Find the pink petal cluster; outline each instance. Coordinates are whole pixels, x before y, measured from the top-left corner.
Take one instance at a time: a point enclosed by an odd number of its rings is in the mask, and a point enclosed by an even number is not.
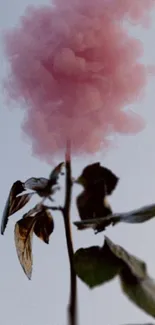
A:
[[[136,114],[126,109],[129,105],[136,101],[143,91],[147,82],[148,68],[139,62],[144,50],[139,40],[135,39],[129,35],[124,23],[131,22],[148,26],[150,12],[155,6],[155,0],[56,0],[51,5],[38,8],[31,7],[26,10],[25,15],[21,18],[19,26],[6,32],[4,38],[6,54],[10,63],[10,73],[5,81],[5,85],[9,98],[19,101],[24,99],[25,103],[26,118],[23,126],[24,132],[31,137],[33,152],[44,159],[48,160],[50,156],[60,153],[65,147],[67,138],[71,138],[72,152],[77,153],[93,153],[109,145],[108,136],[115,133],[124,134],[139,132],[144,126],[144,121]]]

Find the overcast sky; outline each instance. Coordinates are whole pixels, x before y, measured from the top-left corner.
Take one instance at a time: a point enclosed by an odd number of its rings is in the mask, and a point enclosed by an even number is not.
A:
[[[34,263],[32,281],[28,281],[17,259],[13,234],[15,221],[22,216],[20,212],[11,218],[4,237],[0,236],[0,304],[1,308],[0,313],[1,325],[66,325],[66,308],[69,292],[69,272],[62,218],[57,212],[55,219],[55,231],[48,246],[35,237],[33,246],[34,258]],[[147,124],[146,129],[138,136],[122,137],[117,139],[117,148],[111,151],[105,156],[104,152],[92,157],[82,157],[75,161],[73,168],[74,176],[77,176],[85,165],[99,159],[105,165],[111,168],[120,178],[120,182],[110,201],[114,211],[122,211],[135,208],[155,201],[155,81],[153,77],[147,88],[146,95],[142,102],[133,107],[145,117]],[[52,167],[32,156],[30,143],[24,139],[21,129],[21,124],[24,118],[23,112],[18,105],[16,110],[7,109],[2,90],[0,96],[0,160],[1,164],[0,173],[1,186],[0,209],[1,214],[9,191],[13,182],[18,179],[24,180],[32,176],[48,176]],[[121,292],[117,279],[104,286],[90,291],[79,279],[78,284],[79,310],[79,325],[93,324],[117,325],[126,323],[151,322],[151,318],[134,306]],[[120,225],[114,228],[109,228],[106,233],[114,242],[124,246],[128,250],[146,261],[150,275],[155,278],[155,255],[154,251],[155,243],[155,219],[143,225]],[[46,2],[39,0],[12,0],[0,1],[0,29],[7,28],[15,25],[28,4]],[[143,39],[145,49],[144,60],[149,63],[155,63],[155,13],[154,15],[154,24],[147,32],[138,27],[134,32],[135,37]],[[92,245],[102,245],[104,239],[103,232],[95,237],[91,230],[84,232],[78,232],[73,226],[73,232],[75,249]],[[0,60],[1,64],[0,79],[6,74],[6,64],[2,44],[0,44]],[[78,219],[76,208],[73,203],[72,210],[72,220]],[[73,192],[78,193],[79,187]]]

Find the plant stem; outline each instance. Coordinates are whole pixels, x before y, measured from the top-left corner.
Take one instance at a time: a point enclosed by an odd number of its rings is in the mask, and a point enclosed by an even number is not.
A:
[[[70,148],[70,144],[68,143],[66,151],[66,191],[65,202],[64,207],[62,212],[64,221],[65,231],[67,246],[69,260],[70,266],[70,299],[68,308],[69,324],[70,325],[77,325],[77,291],[76,274],[74,268],[73,260],[74,252],[73,247],[71,230],[70,217],[71,198],[72,190],[72,182],[71,169]]]

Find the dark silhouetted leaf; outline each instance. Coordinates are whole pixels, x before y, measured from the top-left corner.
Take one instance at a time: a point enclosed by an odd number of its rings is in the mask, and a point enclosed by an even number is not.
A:
[[[85,190],[78,196],[76,201],[77,207],[81,220],[93,219],[105,217],[112,213],[112,212],[111,208],[106,199],[107,198],[100,197],[97,193],[97,195],[93,193],[86,190]]]
[[[57,184],[57,181],[59,176],[62,172],[62,168],[64,167],[64,162],[62,162],[56,166],[52,171],[49,177],[49,179],[51,186],[53,186]]]
[[[95,232],[96,233],[103,231],[109,226],[112,224],[112,217],[110,216],[106,216],[108,217],[94,219],[90,219],[79,221],[73,222],[73,224],[79,229],[77,230],[82,230],[93,229]]]
[[[24,184],[25,188],[28,189],[32,190],[37,192],[40,191],[44,190],[47,186],[49,181],[48,179],[41,177],[43,178],[39,178],[31,177],[31,178],[27,180]]]
[[[98,162],[90,165],[89,165],[83,169],[82,173],[78,179],[77,178],[76,182],[84,186],[85,189],[91,188],[93,187],[94,189],[99,191],[102,192],[102,196],[108,195],[112,194],[112,193],[116,186],[119,180],[119,178],[110,170],[109,169],[99,165],[101,164]]]
[[[83,171],[81,175],[76,182],[84,186],[84,191],[78,196],[76,201],[77,207],[81,220],[95,219],[102,218],[106,217],[112,214],[112,210],[107,200],[107,195],[111,194],[115,188],[118,182],[118,178],[108,169],[104,167],[100,166],[100,163],[96,163],[86,167]]]
[[[155,317],[155,281],[152,279],[147,275],[144,279],[140,279],[140,278],[133,275],[129,268],[124,268],[120,274],[121,286],[124,293],[134,304],[151,316]]]
[[[14,233],[16,250],[17,252],[18,258],[23,269],[28,279],[31,279],[32,271],[33,258],[32,255],[32,242],[33,232],[36,221],[35,217],[32,217],[28,216],[18,221],[15,226],[15,231]]]
[[[111,280],[116,276],[119,275],[122,270],[127,267],[132,271],[132,273],[142,279],[144,279],[146,275],[146,266],[144,262],[140,260],[126,252],[123,248],[119,246],[114,244],[111,240],[106,237],[103,247],[96,247],[82,248],[77,251],[74,256],[74,265],[76,273],[82,281],[83,281],[91,288],[105,283]]]
[[[37,219],[36,222],[34,229],[34,232],[36,235],[37,236],[46,243],[48,244],[49,242],[49,238],[54,229],[54,222],[52,216],[49,211],[48,211],[44,209],[42,211],[37,213],[35,217]]]
[[[25,191],[24,184],[19,180],[18,179],[15,183],[14,182],[10,191],[10,200],[11,200],[16,196],[20,194],[24,191]]]
[[[19,195],[25,190],[22,183],[19,181],[18,181],[14,183],[10,191],[9,196],[6,203],[3,214],[2,218],[1,227],[1,234],[4,234],[5,229],[8,222],[8,217],[10,216],[25,206],[31,198],[33,193],[29,194]]]
[[[1,224],[1,234],[3,235],[5,231],[8,221],[9,209],[9,202],[10,202],[9,198],[8,198],[3,212]]]
[[[121,222],[129,223],[134,224],[143,223],[155,217],[155,203],[151,205],[145,206],[130,212],[120,213],[115,213],[106,217],[101,218],[93,219],[78,221],[74,222],[78,229],[80,230],[92,228],[96,233],[99,232],[104,231],[107,226],[112,225],[110,224],[115,225]]]

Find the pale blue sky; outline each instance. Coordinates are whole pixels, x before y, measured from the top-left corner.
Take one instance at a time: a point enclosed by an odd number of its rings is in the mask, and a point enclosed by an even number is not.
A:
[[[15,221],[22,215],[20,213],[11,218],[4,237],[0,236],[0,256],[1,260],[0,277],[0,320],[3,325],[66,325],[66,305],[68,301],[69,287],[69,276],[68,263],[61,216],[57,212],[55,220],[56,228],[48,246],[35,238],[33,247],[34,257],[34,265],[32,281],[27,280],[18,262],[14,245],[13,231]],[[109,166],[120,178],[120,182],[110,201],[114,211],[121,211],[135,208],[155,201],[155,81],[153,78],[148,86],[145,97],[142,102],[134,107],[146,118],[147,128],[140,134],[133,137],[117,138],[118,146],[115,150],[110,151],[106,157],[103,152],[95,157],[82,157],[75,162],[73,169],[75,177],[87,163],[100,159],[103,165]],[[18,179],[24,180],[31,176],[48,176],[52,167],[32,156],[30,143],[24,140],[21,130],[21,125],[24,115],[18,106],[16,110],[8,109],[1,91],[0,96],[0,160],[1,164],[0,173],[1,185],[0,210],[1,214],[12,182]],[[121,292],[117,279],[102,287],[90,291],[81,281],[78,281],[79,311],[79,325],[91,325],[98,324],[117,325],[125,323],[151,322],[151,318],[131,304]],[[155,277],[155,256],[154,252],[155,242],[155,219],[143,225],[120,225],[114,228],[109,228],[106,233],[111,239],[147,262],[149,271],[152,277]],[[40,0],[12,0],[0,2],[0,29],[7,28],[15,25],[18,21],[19,16],[23,13],[26,6],[33,3],[37,4],[45,2]],[[145,48],[144,61],[150,63],[155,63],[155,20],[150,30],[146,31],[138,28],[132,32],[135,36],[143,40]],[[95,237],[92,231],[78,232],[73,226],[73,231],[75,248],[92,245],[102,244],[104,237],[102,233]],[[2,45],[0,45],[0,58],[1,62],[0,79],[6,74],[6,64]],[[74,204],[72,210],[72,219],[76,221],[78,217]],[[74,193],[78,192],[81,188],[76,188]]]

